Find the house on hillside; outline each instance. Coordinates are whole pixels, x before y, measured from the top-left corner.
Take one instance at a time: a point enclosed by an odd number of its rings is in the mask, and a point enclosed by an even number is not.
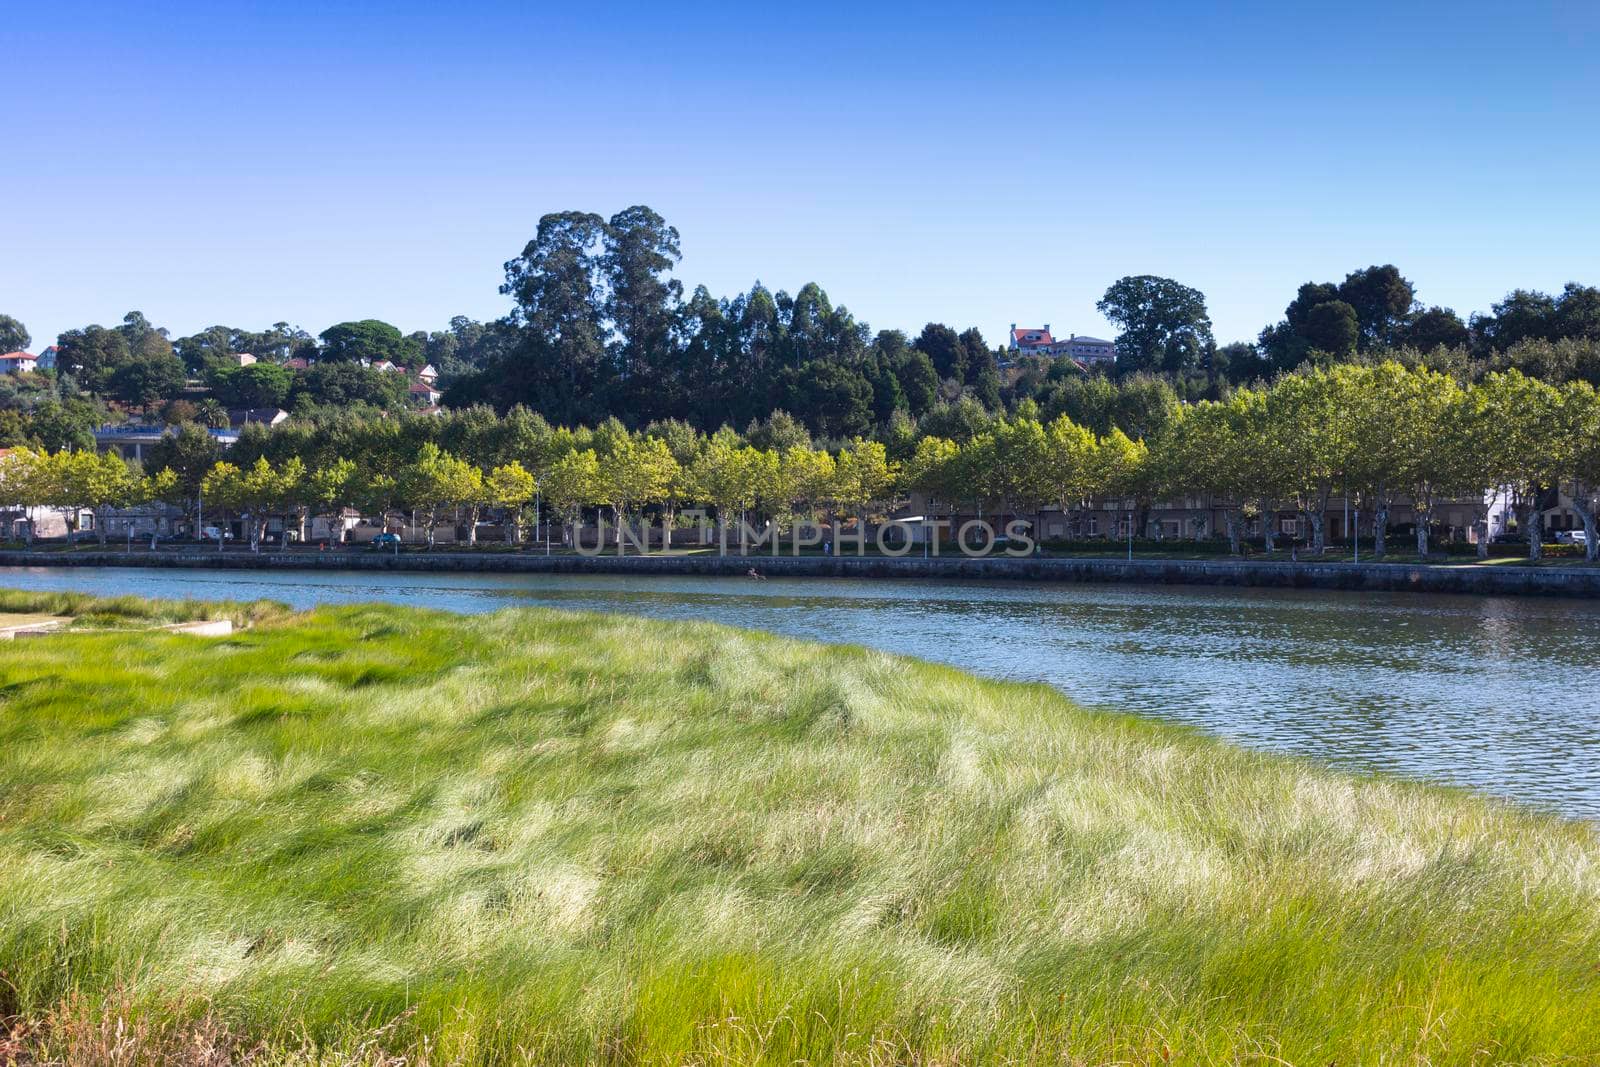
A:
[[[1057,339],[1053,336],[1049,323],[1040,328],[1020,328],[1013,322],[1010,332],[1009,351],[1018,356],[1068,357],[1085,366],[1114,363],[1116,358],[1114,342],[1087,336],[1073,335],[1066,339]]]
[[[1011,324],[1009,350],[1017,355],[1054,356],[1061,354],[1058,343],[1053,337],[1049,323],[1039,328],[1020,328],[1015,323]]]
[[[240,367],[252,365],[257,362],[257,357],[249,353],[236,353],[227,357],[230,362]]]
[[[52,370],[56,367],[57,347],[52,345],[43,350],[37,357],[37,369],[42,370]]]
[[[419,381],[410,385],[409,393],[413,400],[418,402],[423,406],[427,406],[437,404],[442,395],[433,387],[431,382]]]
[[[38,357],[21,350],[0,354],[0,372],[14,375],[32,372],[38,368]]]
[[[425,364],[417,373],[418,380],[430,386],[435,384],[439,376],[437,370],[430,364]]]
[[[1067,349],[1066,354],[1071,358],[1083,364],[1110,364],[1115,362],[1116,358],[1115,344],[1110,341],[1082,335],[1072,335],[1065,343]]]
[[[288,412],[280,408],[266,408],[230,409],[228,415],[231,429],[238,430],[251,423],[261,424],[269,427],[277,425],[290,417]]]

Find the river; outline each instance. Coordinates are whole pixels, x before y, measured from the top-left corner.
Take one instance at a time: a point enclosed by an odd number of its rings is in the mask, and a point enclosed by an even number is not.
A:
[[[1347,769],[1388,772],[1468,786],[1576,817],[1600,818],[1600,603],[1570,600],[1157,586],[721,578],[55,568],[0,568],[0,585],[29,589],[71,589],[106,595],[282,600],[296,607],[377,600],[464,612],[526,606],[633,613],[660,619],[703,619],[815,640],[861,644],[948,663],[991,677],[1048,682],[1084,704],[1190,724],[1244,745],[1307,756]]]

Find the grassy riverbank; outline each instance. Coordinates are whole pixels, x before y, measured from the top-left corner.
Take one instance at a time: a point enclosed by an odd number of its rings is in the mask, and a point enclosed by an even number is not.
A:
[[[122,1046],[121,1060],[364,1060],[405,1053],[412,1062],[1127,1062],[1579,1062],[1600,1052],[1600,843],[1593,829],[1418,785],[1352,778],[1129,718],[1085,713],[1045,687],[1005,685],[864,650],[827,648],[715,627],[524,611],[469,617],[365,606],[290,617],[260,611],[256,628],[220,641],[151,633],[56,635],[0,650],[0,1010],[12,1019],[0,1053],[85,1060]]]

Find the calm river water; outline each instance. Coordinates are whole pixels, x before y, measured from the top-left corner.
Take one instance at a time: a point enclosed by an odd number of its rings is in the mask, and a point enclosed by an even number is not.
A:
[[[530,605],[630,613],[665,619],[703,619],[823,641],[856,643],[950,663],[988,676],[1049,682],[1082,703],[1191,724],[1245,745],[1306,755],[1346,768],[1386,771],[1471,786],[1574,816],[1600,818],[1600,604],[1585,601],[1177,587],[802,579],[759,582],[741,578],[197,571],[141,569],[0,568],[0,586],[159,597],[272,598],[297,606],[379,600],[466,612]]]

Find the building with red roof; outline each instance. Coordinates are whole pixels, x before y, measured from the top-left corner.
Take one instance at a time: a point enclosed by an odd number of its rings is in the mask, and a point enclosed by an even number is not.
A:
[[[1067,357],[1084,364],[1114,363],[1116,358],[1115,343],[1106,340],[1075,334],[1066,339],[1054,339],[1049,323],[1040,328],[1019,328],[1014,322],[1010,329],[1009,350],[1017,356]]]
[[[0,372],[11,374],[18,374],[32,372],[38,368],[38,356],[19,350],[0,355]]]

